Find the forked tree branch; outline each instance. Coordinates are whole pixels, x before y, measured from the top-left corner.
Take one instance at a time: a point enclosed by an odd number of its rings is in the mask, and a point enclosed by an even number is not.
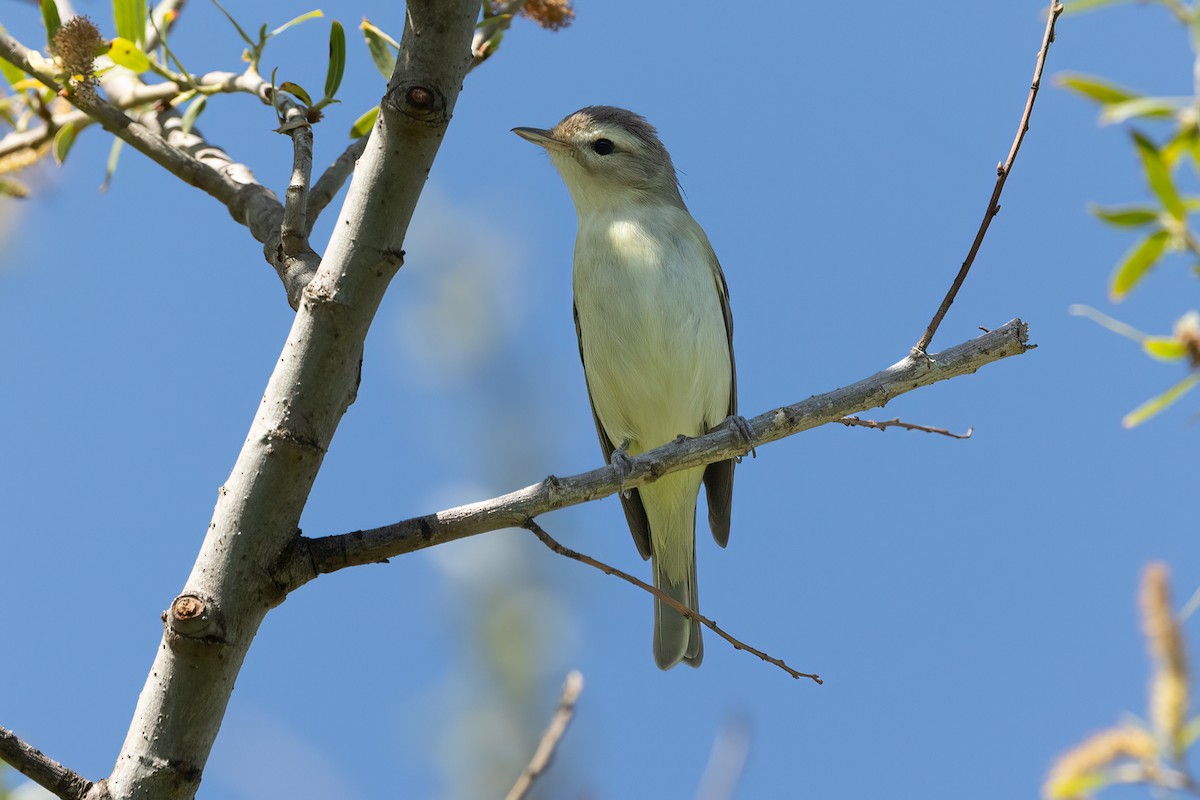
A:
[[[734,426],[724,425],[703,436],[680,440],[629,458],[623,487],[633,488],[675,471],[743,455],[751,449],[889,402],[892,398],[917,388],[969,373],[998,360],[1023,353],[1030,348],[1026,323],[1016,318],[998,329],[936,354],[910,354],[896,364],[854,384],[786,406],[766,412],[748,421],[751,437],[747,442]],[[317,538],[299,537],[276,569],[275,578],[282,591],[291,591],[322,574],[362,564],[383,562],[395,556],[492,530],[525,526],[527,520],[550,511],[594,500],[617,492],[622,487],[614,467],[607,466],[567,478],[548,477],[541,482],[501,496],[376,528]]]
[[[1001,194],[1025,135],[1029,129],[1029,122],[1040,85],[1043,69],[1050,44],[1054,41],[1055,23],[1065,7],[1057,0],[1052,1],[1041,46],[1038,54],[1029,92],[1016,134],[1005,162],[997,165],[997,179],[982,221],[966,258],[941,304],[913,350],[924,353],[962,286],[982,244],[992,220],[999,212]]]

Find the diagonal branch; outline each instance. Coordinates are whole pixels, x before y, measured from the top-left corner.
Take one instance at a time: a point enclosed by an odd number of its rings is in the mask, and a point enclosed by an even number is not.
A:
[[[313,185],[309,194],[306,236],[310,234],[317,218],[341,188],[352,173],[357,162],[365,150],[368,138],[362,137],[352,142],[323,173]]]
[[[997,166],[997,179],[985,214],[965,260],[945,297],[914,349],[915,352],[924,353],[962,286],[982,244],[993,218],[999,213],[1000,207],[999,201],[1006,181],[1013,167],[1018,152],[1029,127],[1030,118],[1040,85],[1044,64],[1050,45],[1054,40],[1055,24],[1064,7],[1060,1],[1052,0],[1041,47],[1038,54],[1031,86],[1017,132],[1005,162]]]
[[[45,755],[18,737],[10,730],[0,726],[0,760],[2,760],[62,800],[80,800],[92,787],[93,783]]]
[[[884,431],[891,427],[896,427],[906,430],[911,430],[941,435],[955,439],[970,439],[973,434],[973,427],[969,428],[964,434],[957,434],[946,429],[912,423],[904,422],[898,418],[882,421],[860,419],[854,415],[837,420],[846,427],[862,427]]]
[[[535,751],[534,755],[512,788],[506,796],[505,800],[523,800],[537,779],[547,768],[563,736],[573,717],[576,704],[583,687],[583,679],[580,671],[574,670],[568,674],[562,690],[557,708]]]
[[[725,631],[712,620],[701,614],[695,609],[686,606],[655,587],[603,562],[565,547],[554,539],[532,519],[526,521],[524,526],[535,534],[542,543],[558,554],[595,568],[609,575],[615,576],[642,589],[660,599],[686,618],[696,620],[730,643],[736,650],[743,650],[761,659],[778,667],[796,679],[806,677],[820,685],[824,682],[817,674],[800,672],[790,666],[785,662],[741,641]]]
[[[988,364],[1029,350],[1027,325],[1016,318],[998,329],[936,354],[918,355],[911,353],[896,364],[854,384],[794,404],[769,411],[748,421],[751,438],[745,441],[734,426],[724,425],[701,437],[680,440],[629,458],[623,486],[632,489],[668,473],[746,454],[754,446],[760,446],[874,407],[882,407],[896,396],[933,383],[971,373]],[[322,574],[357,565],[383,562],[392,557],[493,530],[525,526],[526,521],[542,514],[616,493],[622,485],[613,466],[607,466],[567,478],[554,477],[502,496],[373,529],[317,538],[299,537],[277,566],[275,578],[282,591],[291,591]]]

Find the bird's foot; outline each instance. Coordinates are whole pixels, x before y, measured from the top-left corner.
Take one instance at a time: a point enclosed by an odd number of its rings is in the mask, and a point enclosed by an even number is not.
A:
[[[625,488],[625,481],[631,469],[631,465],[629,457],[624,447],[614,449],[610,458],[610,464],[616,472],[619,486],[619,493],[624,499],[629,499],[630,495],[630,491]]]
[[[743,417],[737,414],[728,416],[724,424],[736,433],[752,458],[756,458],[756,451],[753,445],[753,433],[748,421]],[[738,456],[736,460],[740,463],[742,457]]]

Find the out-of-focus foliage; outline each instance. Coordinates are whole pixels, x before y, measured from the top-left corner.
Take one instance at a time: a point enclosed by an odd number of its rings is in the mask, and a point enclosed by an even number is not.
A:
[[[1057,759],[1043,787],[1043,796],[1049,800],[1079,800],[1093,796],[1097,791],[1113,784],[1142,784],[1158,789],[1175,790],[1195,794],[1198,785],[1187,764],[1188,751],[1200,734],[1200,717],[1190,717],[1190,677],[1186,644],[1180,621],[1173,611],[1166,566],[1156,563],[1148,566],[1144,573],[1140,601],[1144,630],[1151,662],[1151,679],[1145,720],[1134,720],[1093,734]]]
[[[1111,273],[1108,295],[1113,304],[1124,301],[1164,261],[1184,261],[1170,256],[1181,255],[1192,261],[1192,269],[1200,276],[1200,239],[1193,227],[1191,215],[1200,209],[1200,197],[1188,196],[1180,187],[1181,182],[1193,183],[1200,174],[1200,96],[1170,97],[1143,94],[1102,77],[1065,73],[1056,79],[1059,85],[1099,105],[1101,124],[1128,124],[1131,141],[1150,195],[1150,201],[1115,207],[1092,206],[1092,213],[1106,224],[1135,233],[1137,237]],[[1183,362],[1189,373],[1181,380],[1127,414],[1122,421],[1126,427],[1138,426],[1175,402],[1199,381],[1200,353],[1196,346],[1196,320],[1195,311],[1178,320],[1172,337],[1149,337],[1093,309],[1076,305],[1073,310],[1143,344],[1144,351],[1153,358]],[[1142,4],[1162,6],[1186,28],[1196,57],[1196,69],[1200,71],[1200,0],[1141,0]],[[1077,13],[1134,0],[1078,0],[1066,3],[1065,13]]]

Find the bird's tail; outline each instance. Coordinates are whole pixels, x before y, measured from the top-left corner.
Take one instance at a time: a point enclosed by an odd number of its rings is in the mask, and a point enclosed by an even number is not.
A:
[[[703,653],[700,622],[686,618],[660,599],[655,597],[654,654],[657,666],[665,671],[681,661],[696,668],[701,664]],[[675,583],[668,577],[657,555],[653,559],[653,570],[655,587],[687,608],[698,611],[698,598],[695,549],[693,545],[691,554],[690,569],[683,583]]]

